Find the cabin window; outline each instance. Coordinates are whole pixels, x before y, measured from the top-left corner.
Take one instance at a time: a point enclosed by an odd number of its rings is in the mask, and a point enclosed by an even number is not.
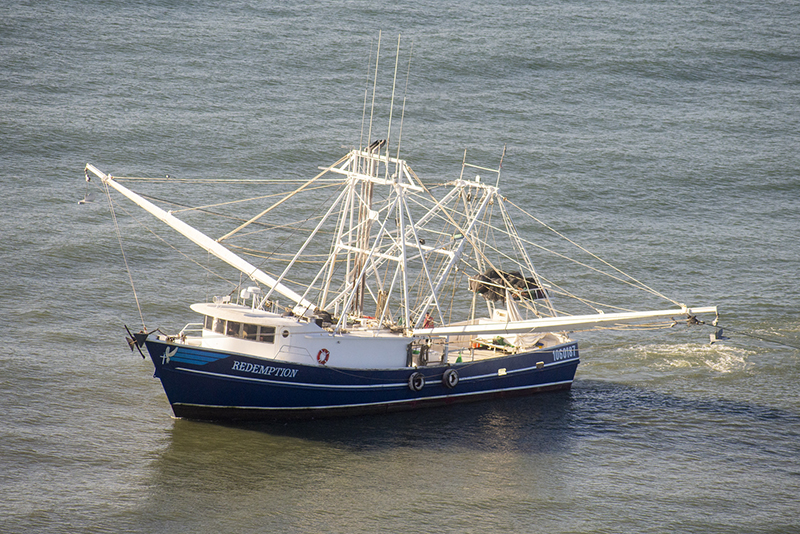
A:
[[[239,337],[242,324],[237,322],[231,321],[227,321],[226,335],[228,336]]]
[[[242,338],[250,340],[256,340],[258,332],[258,326],[250,324],[242,324]]]
[[[268,343],[274,343],[276,328],[273,326],[260,326],[252,324],[240,323],[232,321],[228,321],[210,316],[205,316],[204,321],[204,328],[222,334],[233,337],[237,337],[249,340]]]
[[[263,342],[270,343],[274,343],[275,337],[275,327],[269,326],[261,326],[260,331],[258,337],[258,341]]]
[[[223,334],[225,331],[225,320],[217,318],[215,318],[214,321],[214,328],[213,330],[217,333]]]

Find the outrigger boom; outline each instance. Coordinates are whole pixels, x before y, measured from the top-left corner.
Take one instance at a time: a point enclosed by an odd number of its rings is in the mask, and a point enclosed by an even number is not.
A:
[[[252,279],[265,285],[296,303],[293,312],[299,315],[312,315],[317,306],[282,284],[275,279],[199,231],[117,182],[112,175],[104,173],[88,162],[85,169],[100,178],[103,184],[112,187],[129,199],[213,255],[244,273]]]
[[[632,312],[606,313],[585,315],[550,317],[521,321],[509,321],[503,326],[499,326],[495,323],[488,325],[456,325],[414,330],[414,335],[479,335],[501,331],[506,334],[517,334],[559,330],[571,330],[589,328],[598,326],[631,323],[649,319],[662,318],[674,318],[679,315],[684,315],[688,317],[703,314],[718,313],[717,306],[703,307]]]

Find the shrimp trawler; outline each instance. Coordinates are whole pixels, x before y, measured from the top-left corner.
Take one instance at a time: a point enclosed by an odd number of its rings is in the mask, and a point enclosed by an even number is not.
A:
[[[646,311],[604,310],[592,302],[588,313],[566,312],[572,292],[540,275],[526,247],[533,244],[517,230],[516,217],[529,214],[500,193],[500,171],[462,162],[460,177],[435,185],[422,181],[403,158],[391,154],[388,140],[369,139],[299,187],[281,194],[276,203],[260,206],[255,215],[240,217],[215,239],[186,222],[183,213],[212,214],[209,201],[194,210],[166,211],[164,202],[133,192],[117,177],[86,164],[86,177],[97,176],[109,195],[116,191],[220,260],[239,270],[241,281],[227,294],[190,306],[200,319],[173,333],[143,331],[130,336],[131,347],[146,348],[176,417],[206,420],[282,420],[389,412],[571,388],[579,361],[579,349],[569,332],[657,321],[674,324],[681,315],[691,324],[697,314],[716,314],[716,307],[690,307],[674,302],[669,308]],[[490,181],[470,174],[473,169],[491,177]]]

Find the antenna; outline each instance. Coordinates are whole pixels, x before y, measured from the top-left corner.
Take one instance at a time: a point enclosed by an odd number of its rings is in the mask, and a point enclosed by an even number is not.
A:
[[[400,42],[401,35],[398,34],[395,65],[390,105],[389,122],[387,131],[386,150],[387,163],[385,167],[385,175],[388,179],[389,167],[388,162],[390,138],[393,113],[394,100],[396,85],[397,73],[399,60]]]
[[[373,85],[373,89],[371,109],[370,120],[369,125],[367,145],[369,146],[371,143],[371,135],[374,113],[374,109],[376,89],[377,82],[378,68],[378,63],[380,51],[381,36],[381,32],[379,29],[378,43],[376,55],[375,73]]]
[[[502,164],[506,151],[506,146],[504,143],[503,151],[501,157],[499,166],[497,172],[497,176],[496,187],[500,188],[499,187],[500,173],[502,169]]]
[[[406,82],[404,93],[401,116],[401,120],[400,129],[398,137],[398,144],[397,148],[396,159],[399,160],[400,156],[400,145],[402,137],[402,133],[404,120],[404,116],[406,100],[407,93],[410,74],[411,59],[413,55],[413,40],[412,38],[411,47],[408,63]]]
[[[366,109],[368,93],[369,83],[369,77],[371,69],[371,62],[372,50],[374,42],[375,41],[371,40],[369,53],[368,60],[368,64],[366,82],[365,87],[364,100],[362,112],[362,119],[360,136],[359,143],[359,149],[362,150],[364,145],[363,144],[364,125],[366,117]]]

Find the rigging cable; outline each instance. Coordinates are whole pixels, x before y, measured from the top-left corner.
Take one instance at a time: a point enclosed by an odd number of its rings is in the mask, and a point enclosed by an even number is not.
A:
[[[114,225],[121,251],[123,259],[132,289],[137,308],[139,313],[143,331],[147,333],[147,330],[134,282],[124,249],[121,236],[121,233],[115,212],[109,188],[107,183],[103,182],[107,197]]]
[[[726,331],[741,335],[747,337],[770,343],[798,350],[800,350],[800,345],[796,345],[788,343],[771,338],[748,333],[740,330],[733,329],[729,327],[725,327]],[[718,328],[718,332],[722,330],[721,328]],[[719,339],[725,339],[724,337]]]
[[[675,304],[682,307],[686,306],[670,298],[645,284],[634,277],[606,261],[569,238],[528,212],[505,197],[504,200],[538,223],[597,260],[601,262],[630,280],[636,284],[626,282],[635,287],[638,287]],[[549,250],[547,251],[581,265],[583,265],[595,271],[616,279],[624,281],[616,277],[575,260]],[[543,250],[548,250],[544,247],[528,241],[525,241]]]
[[[179,249],[156,232],[150,227],[127,210],[120,205],[120,209],[128,216],[160,241],[173,250],[208,273],[227,283],[236,288],[236,284],[210,268],[204,265]]]

